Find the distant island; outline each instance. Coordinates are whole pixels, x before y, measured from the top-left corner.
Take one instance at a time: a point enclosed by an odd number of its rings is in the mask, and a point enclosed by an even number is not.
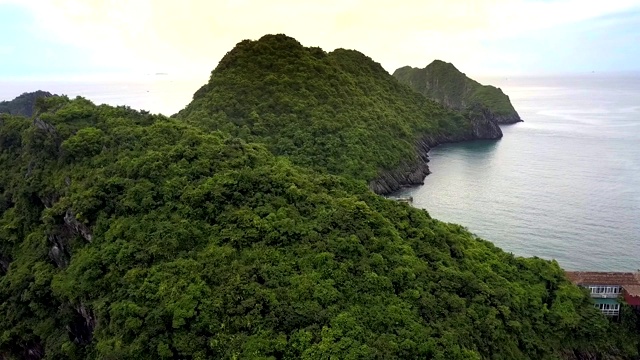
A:
[[[386,72],[379,64],[358,51],[341,49],[328,53],[319,48],[305,47],[293,38],[280,34],[240,42],[223,58],[190,104],[172,118],[120,106],[96,105],[83,97],[49,96],[38,98],[32,117],[0,113],[0,281],[0,359],[565,359],[637,359],[640,341],[638,313],[623,304],[619,322],[610,321],[595,307],[587,290],[571,284],[557,261],[520,257],[504,251],[457,225],[434,220],[427,212],[378,195],[406,183],[423,181],[429,147],[443,142],[501,138],[500,128],[484,106],[458,111],[421,95]]]
[[[500,89],[489,85],[483,85],[469,78],[452,64],[440,60],[436,60],[423,69],[414,68],[407,66],[397,69],[393,74],[398,80],[427,97],[436,101],[450,108],[462,111],[475,108],[486,109],[489,116],[500,124],[511,124],[523,121],[511,103],[508,96]]]
[[[35,102],[38,98],[49,97],[53,96],[52,94],[46,91],[37,90],[39,91],[24,93],[18,96],[14,99],[9,101],[4,101],[0,102],[0,114],[2,113],[14,115],[19,115],[27,117],[31,117],[33,115]]]

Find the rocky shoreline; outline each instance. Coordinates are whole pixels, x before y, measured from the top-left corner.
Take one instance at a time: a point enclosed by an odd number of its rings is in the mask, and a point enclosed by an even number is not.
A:
[[[415,144],[417,156],[414,160],[405,162],[393,170],[386,170],[381,172],[376,179],[370,181],[368,185],[371,190],[377,194],[382,195],[387,195],[408,186],[423,185],[425,177],[431,173],[428,166],[429,158],[428,154],[431,149],[441,144],[462,142],[476,140],[497,140],[501,139],[503,135],[496,118],[486,108],[471,112],[467,115],[472,125],[470,131],[461,135],[453,136],[441,134],[436,136],[430,135],[421,137]]]
[[[513,115],[504,116],[502,115],[497,115],[493,114],[494,117],[498,124],[505,124],[505,125],[518,123],[523,121],[519,116],[517,113]]]

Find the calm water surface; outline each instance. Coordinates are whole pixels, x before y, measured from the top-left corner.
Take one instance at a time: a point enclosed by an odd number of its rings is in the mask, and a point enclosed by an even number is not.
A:
[[[208,81],[207,77],[187,79],[174,77],[170,75],[155,76],[151,75],[127,79],[120,79],[93,81],[20,81],[0,80],[0,100],[11,100],[22,93],[38,90],[48,91],[54,94],[66,95],[72,98],[79,96],[85,97],[97,104],[107,104],[115,106],[126,105],[139,110],[145,110],[155,113],[159,113],[169,116],[183,109],[192,99],[192,95],[204,84]]]
[[[405,190],[401,193],[414,195],[414,206],[428,210],[432,216],[444,221],[462,224],[472,232],[517,255],[557,259],[564,268],[575,270],[635,270],[640,268],[640,76],[620,77],[594,76],[569,78],[505,79],[489,81],[505,91],[525,122],[503,127],[504,137],[501,141],[484,141],[440,146],[432,150],[430,166],[433,173],[426,178],[424,186]]]

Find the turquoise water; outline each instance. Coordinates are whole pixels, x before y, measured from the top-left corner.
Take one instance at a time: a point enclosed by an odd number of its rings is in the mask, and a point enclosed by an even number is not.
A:
[[[426,209],[435,218],[464,225],[472,232],[517,255],[557,259],[562,267],[573,270],[635,270],[640,268],[640,76],[608,77],[594,75],[586,77],[495,80],[491,82],[505,91],[525,122],[503,127],[504,139],[497,141],[483,141],[439,146],[430,152],[432,174],[426,177],[424,186],[401,191],[414,196],[414,206]]]

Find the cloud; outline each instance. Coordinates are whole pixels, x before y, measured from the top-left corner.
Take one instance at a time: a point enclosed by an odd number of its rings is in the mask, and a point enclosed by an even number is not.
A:
[[[261,1],[254,0],[172,1],[135,0],[32,0],[20,4],[28,7],[36,18],[37,30],[52,41],[75,47],[90,54],[90,60],[96,68],[108,66],[125,67],[135,71],[165,71],[202,74],[209,72],[226,52],[244,38],[256,39],[267,33],[286,33],[306,45],[320,46],[327,50],[343,47],[357,49],[370,56],[391,71],[402,65],[424,66],[436,57],[451,61],[472,72],[481,72],[491,65],[490,57],[509,58],[517,62],[517,54],[499,52],[492,43],[558,27],[636,8],[638,1],[624,0],[609,2],[589,0],[529,1],[522,0],[448,1],[335,0],[315,1],[283,0]]]

